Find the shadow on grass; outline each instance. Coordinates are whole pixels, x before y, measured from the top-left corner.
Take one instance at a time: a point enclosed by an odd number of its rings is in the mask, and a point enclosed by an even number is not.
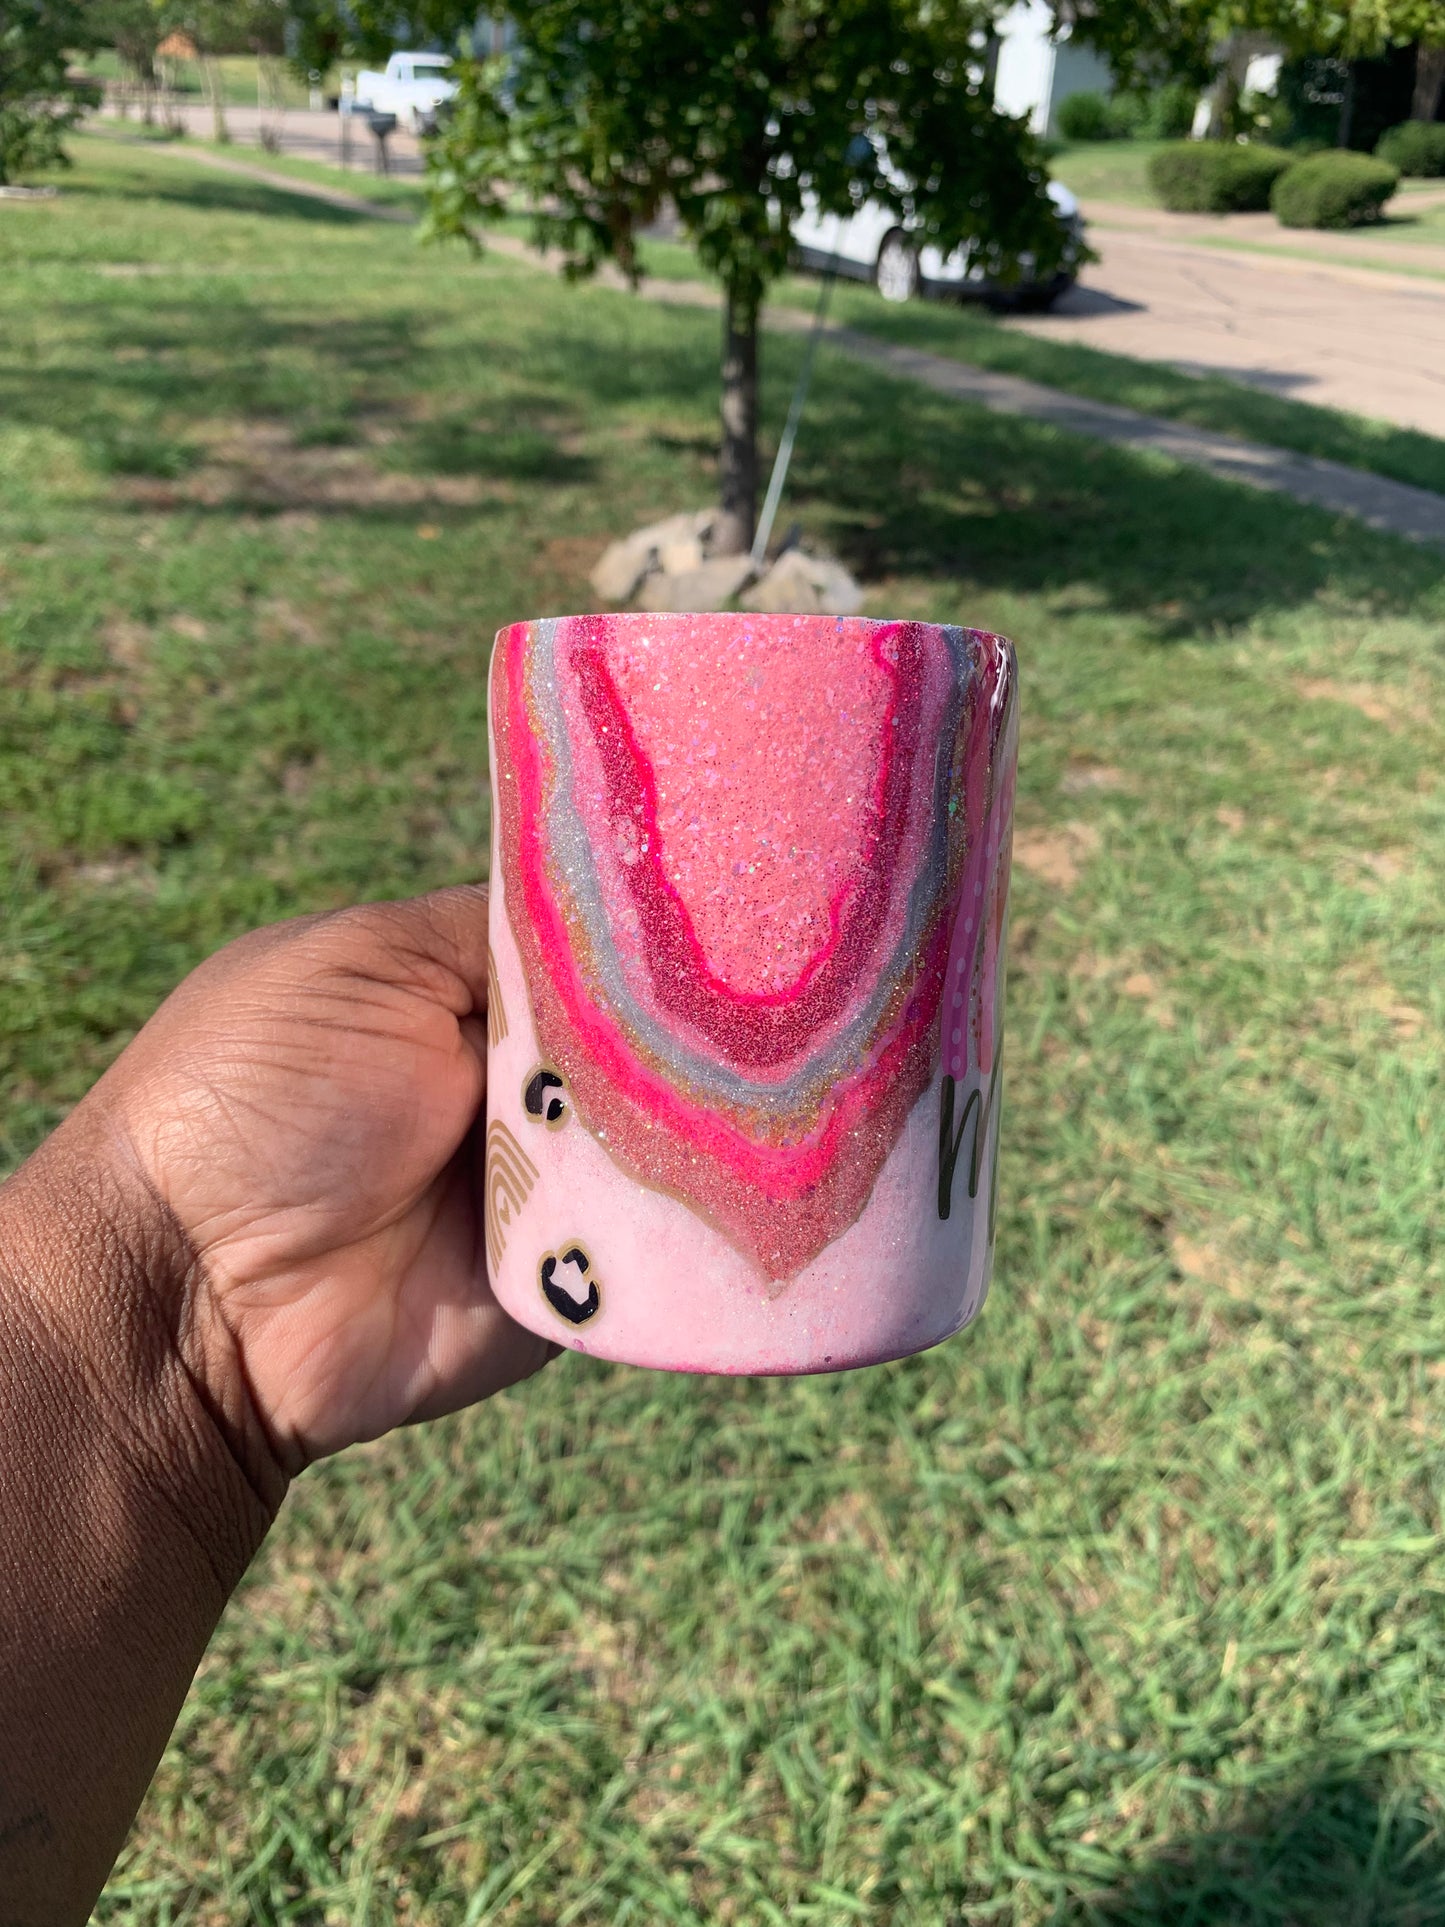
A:
[[[658,446],[684,458],[712,435],[718,381],[714,316],[652,307],[603,290],[561,291],[514,268],[478,285],[473,319],[445,324],[411,280],[383,281],[385,305],[360,312],[298,309],[295,297],[220,301],[171,287],[113,305],[55,303],[57,336],[84,345],[47,365],[0,347],[0,414],[104,445],[107,414],[130,436],[109,466],[152,473],[181,465],[167,451],[187,445],[189,420],[224,416],[277,423],[304,438],[314,418],[340,446],[357,410],[407,413],[415,396],[435,397],[444,412],[402,431],[386,464],[440,475],[494,477],[536,490],[538,523],[550,513],[546,491],[616,474],[640,423]],[[1438,600],[1439,558],[1322,511],[1024,420],[994,415],[826,352],[820,361],[783,508],[830,541],[869,585],[904,578],[969,588],[1049,594],[1142,623],[1157,638],[1219,633],[1326,596],[1381,616]],[[797,340],[767,341],[764,454],[771,450],[803,347]],[[195,186],[220,207],[292,212],[317,205],[224,179]],[[376,497],[316,503],[318,512],[391,520],[405,513]],[[173,499],[134,503],[149,510],[197,507],[179,478]],[[208,505],[210,514],[257,506],[238,500]],[[198,343],[206,350],[203,381],[192,358]]]
[[[790,480],[791,506],[807,506],[865,581],[902,577],[962,578],[993,589],[1083,595],[1092,607],[1150,619],[1161,638],[1229,630],[1267,612],[1295,608],[1326,595],[1384,614],[1435,601],[1440,581],[1439,554],[1375,535],[1356,522],[1155,458],[966,406],[838,359],[820,369],[811,421],[805,424]]]
[[[1445,1919],[1445,1817],[1417,1788],[1392,1785],[1354,1769],[1328,1769],[1282,1796],[1244,1804],[1232,1822],[1163,1851],[1126,1883],[1074,1905],[1058,1919],[1058,1927],[1438,1927]]]
[[[311,197],[302,190],[289,191],[241,176],[219,172],[201,174],[178,169],[174,180],[156,177],[149,169],[132,184],[123,181],[87,180],[84,193],[98,200],[118,200],[132,205],[138,200],[182,206],[205,213],[256,215],[335,227],[375,226],[375,216]],[[160,147],[150,150],[168,153],[178,151]]]
[[[0,356],[0,409],[8,419],[41,421],[46,401],[64,410],[70,394],[91,402],[108,391],[203,415],[218,408],[263,408],[276,390],[276,377],[267,358],[308,356],[348,386],[372,372],[418,363],[425,317],[405,310],[357,316],[319,316],[314,320],[237,296],[187,307],[183,299],[149,300],[145,308],[114,307],[100,313],[79,304],[52,304],[57,324],[85,337],[84,354],[38,368]],[[185,358],[202,341],[215,358],[201,389]],[[94,355],[106,358],[98,369]]]
[[[589,479],[595,467],[590,459],[561,446],[545,426],[527,424],[526,420],[492,420],[462,416],[446,418],[421,425],[391,457],[391,466],[423,474],[499,477],[520,481],[565,483]]]

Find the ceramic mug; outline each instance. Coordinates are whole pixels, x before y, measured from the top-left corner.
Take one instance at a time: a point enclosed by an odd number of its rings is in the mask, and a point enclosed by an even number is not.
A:
[[[523,1325],[592,1355],[671,1370],[772,1374],[840,1370],[921,1351],[962,1328],[980,1309],[990,1278],[1000,1106],[1000,1004],[1017,738],[1016,663],[1010,644],[984,632],[918,623],[790,615],[615,614],[517,623],[498,634],[490,677],[492,828],[485,1217],[489,1272],[498,1300]]]

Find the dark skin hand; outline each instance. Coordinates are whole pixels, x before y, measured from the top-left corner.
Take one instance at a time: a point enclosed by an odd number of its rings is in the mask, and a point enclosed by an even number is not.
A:
[[[85,1922],[138,1806],[210,1634],[295,1476],[311,1461],[400,1425],[468,1405],[535,1372],[554,1350],[503,1314],[486,1281],[477,1147],[485,1088],[486,895],[460,888],[263,929],[225,948],[183,982],[53,1137],[0,1190],[0,1922],[5,1927],[64,1927]]]

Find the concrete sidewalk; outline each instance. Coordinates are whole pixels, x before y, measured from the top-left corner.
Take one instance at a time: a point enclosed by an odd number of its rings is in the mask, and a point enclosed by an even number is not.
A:
[[[1414,541],[1445,544],[1445,496],[1332,462],[1275,449],[1057,391],[1028,380],[987,371],[948,358],[894,344],[832,324],[826,330],[832,345],[856,360],[989,410],[1036,420],[1070,432],[1135,449],[1148,450],[1230,481],[1283,494],[1302,502],[1351,515],[1374,528]],[[148,150],[190,160],[369,217],[411,224],[410,211],[383,205],[340,188],[292,179],[259,165],[191,148],[158,147]],[[719,307],[716,290],[700,282],[653,281],[644,285],[645,297],[675,305]],[[486,239],[489,250],[544,271],[559,271],[516,238],[495,233]],[[775,304],[764,312],[766,325],[775,332],[804,333],[811,324],[807,314]],[[627,286],[616,273],[602,276],[604,283]],[[1435,300],[1434,313],[1445,320],[1445,301]]]
[[[1277,449],[1057,391],[1025,379],[1003,375],[850,331],[835,330],[832,337],[856,359],[869,361],[935,389],[999,412],[1025,416],[1069,431],[1130,448],[1153,451],[1226,480],[1276,492],[1330,510],[1347,513],[1374,528],[1418,541],[1445,544],[1445,496],[1329,461]]]

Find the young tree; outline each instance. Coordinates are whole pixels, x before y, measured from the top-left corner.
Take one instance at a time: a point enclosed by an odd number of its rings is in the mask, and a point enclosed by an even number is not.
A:
[[[154,98],[160,84],[155,53],[164,32],[154,0],[91,0],[87,10],[87,20],[97,45],[113,47],[124,67],[133,75],[141,90],[144,119],[149,123],[153,116]]]
[[[281,0],[287,19],[287,54],[299,76],[325,69],[343,57],[383,65],[391,52],[402,47],[423,50],[440,44],[453,49],[462,43],[486,48],[501,20],[473,0],[410,0],[401,6],[390,0]]]
[[[279,0],[204,0],[153,0],[163,31],[183,33],[195,47],[207,99],[212,111],[213,137],[219,144],[229,142],[230,134],[226,117],[224,90],[217,57],[225,53],[252,52],[255,16],[275,14],[279,22],[283,12]]]
[[[349,23],[333,0],[288,0],[284,36],[286,55],[294,72],[303,80],[313,73],[325,73],[339,60],[353,51]]]
[[[1415,85],[1412,98],[1411,118],[1430,122],[1437,118],[1443,89],[1445,89],[1445,36],[1438,44],[1421,40],[1418,47]]]
[[[1216,140],[1233,134],[1249,61],[1257,54],[1277,50],[1292,55],[1335,51],[1345,27],[1344,0],[1190,0],[1110,0],[1108,5],[1084,7],[1071,0],[1054,0],[1060,13],[1072,7],[1074,36],[1106,57],[1122,85],[1143,89],[1165,78],[1186,80],[1206,91],[1210,109],[1207,136]]]
[[[723,285],[719,548],[746,550],[757,514],[758,314],[768,288],[788,265],[791,220],[810,191],[826,211],[847,215],[865,197],[880,200],[946,253],[967,239],[992,274],[1015,277],[1027,256],[1045,277],[1063,260],[1069,239],[1050,202],[1042,158],[1022,123],[996,112],[981,71],[989,8],[959,0],[566,0],[514,0],[507,10],[517,38],[509,61],[463,60],[460,97],[429,154],[430,232],[475,239],[477,222],[498,217],[515,194],[528,206],[537,243],[562,248],[569,273],[586,274],[607,258],[638,278],[637,235],[670,199],[702,263]]]
[[[0,185],[10,184],[19,174],[66,163],[62,136],[92,101],[92,89],[67,75],[70,57],[95,43],[79,0],[4,0],[0,8]]]
[[[1388,44],[1416,46],[1415,78],[1409,117],[1416,120],[1433,121],[1438,113],[1445,80],[1445,0],[1357,0],[1350,12],[1367,38],[1363,51],[1376,52]]]
[[[1085,5],[1079,0],[1053,0],[1059,14],[1072,13],[1074,34],[1106,56],[1121,81],[1138,86],[1169,74],[1210,85],[1212,138],[1230,133],[1248,62],[1253,53],[1276,49],[1290,56],[1325,55],[1348,61],[1382,54],[1390,45],[1418,45],[1412,118],[1434,119],[1445,74],[1445,0],[1110,0],[1104,5]],[[1340,139],[1348,135],[1348,113],[1341,113]]]

